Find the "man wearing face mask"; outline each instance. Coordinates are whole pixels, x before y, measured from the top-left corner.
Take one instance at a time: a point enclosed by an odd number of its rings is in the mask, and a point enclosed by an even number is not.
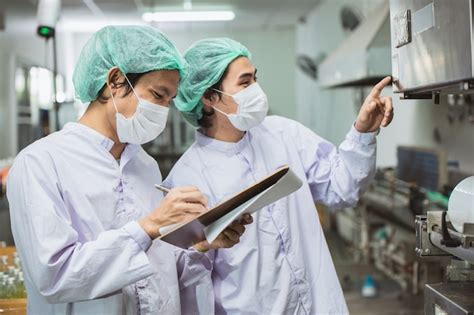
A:
[[[180,78],[185,75],[186,64],[175,47],[164,34],[151,27],[125,26],[108,26],[94,34],[84,47],[77,62],[73,79],[77,97],[84,102],[90,102],[87,110],[78,123],[68,123],[62,130],[32,144],[18,155],[11,170],[7,187],[14,238],[22,263],[27,291],[28,314],[180,314],[180,291],[198,280],[202,273],[192,271],[198,267],[205,271],[210,267],[209,258],[195,250],[183,251],[157,240],[160,227],[181,222],[196,216],[206,210],[207,200],[194,186],[177,187],[165,196],[154,188],[154,184],[161,182],[161,176],[157,163],[139,146],[157,137],[165,129],[169,104],[176,94]],[[199,243],[200,250],[235,246],[244,230],[244,223],[251,223],[251,217],[246,222],[232,224],[213,244]]]
[[[287,163],[305,184],[296,192],[257,212],[254,216],[255,223],[249,227],[236,248],[231,251],[226,249],[209,250],[207,254],[212,263],[212,270],[193,288],[187,288],[181,302],[188,313],[217,314],[344,314],[348,311],[314,205],[315,201],[337,208],[354,205],[372,178],[375,170],[376,132],[390,123],[393,116],[391,98],[379,96],[382,90],[390,81],[389,76],[377,84],[362,106],[357,120],[338,149],[299,123],[277,116],[266,117],[268,109],[267,97],[256,81],[256,70],[250,60],[250,53],[243,45],[228,38],[200,40],[187,50],[184,57],[190,65],[190,74],[183,83],[175,103],[186,119],[200,128],[196,133],[196,141],[176,164],[165,183],[172,186],[193,183],[208,196],[209,204],[213,205],[224,197],[239,191]]]

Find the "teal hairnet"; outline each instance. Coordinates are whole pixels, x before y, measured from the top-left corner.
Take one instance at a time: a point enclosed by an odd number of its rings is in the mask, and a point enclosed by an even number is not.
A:
[[[201,98],[207,89],[219,81],[230,63],[235,59],[242,56],[249,58],[251,57],[250,53],[247,48],[240,43],[231,39],[225,38],[211,38],[198,41],[189,48],[185,53],[184,57],[189,65],[188,74],[186,78],[182,81],[176,98],[174,104],[187,120],[195,126],[198,126],[198,120],[202,118],[202,111],[203,105]]]
[[[89,102],[97,99],[99,92],[106,82],[109,69],[117,66],[122,73],[143,73],[156,70],[178,70],[182,79],[185,74],[186,62],[174,45],[165,35],[155,28],[147,26],[106,26],[97,32],[91,37],[83,48],[77,61],[73,76],[73,80],[76,97],[83,102]]]

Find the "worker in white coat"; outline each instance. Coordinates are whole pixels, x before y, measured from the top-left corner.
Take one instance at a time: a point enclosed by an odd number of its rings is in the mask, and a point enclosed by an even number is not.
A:
[[[154,28],[133,26],[108,26],[95,33],[82,50],[74,72],[74,85],[78,99],[91,103],[79,122],[69,123],[61,130],[30,145],[17,156],[10,173],[7,186],[14,239],[23,267],[28,298],[28,314],[176,314],[180,312],[180,291],[198,280],[202,273],[194,272],[197,265],[203,270],[210,269],[210,262],[206,256],[193,249],[186,251],[178,250],[158,240],[160,227],[183,221],[206,211],[207,199],[194,187],[177,187],[164,197],[153,185],[162,181],[157,162],[139,146],[156,138],[165,128],[169,104],[176,94],[179,82],[185,73],[186,63],[167,37]],[[243,223],[232,226],[212,244],[202,243],[200,248],[232,247],[244,230]]]
[[[256,70],[250,59],[250,53],[243,45],[230,39],[202,39],[187,50],[185,57],[190,67],[190,74],[182,84],[175,104],[187,120],[198,127],[195,141],[178,162],[164,183],[170,187],[194,184],[207,196],[211,205],[265,177],[279,167],[286,164],[305,182],[298,191],[262,209],[254,215],[254,224],[250,225],[238,244],[232,250],[222,249],[210,250],[207,254],[212,263],[212,269],[204,271],[208,275],[182,292],[181,303],[186,313],[217,314],[344,314],[348,312],[344,298],[316,211],[315,202],[323,203],[330,207],[353,206],[374,175],[376,158],[376,132],[390,123],[394,114],[390,97],[380,97],[381,90],[390,82],[389,76],[376,85],[362,106],[356,121],[350,128],[345,139],[338,148],[296,121],[276,116],[266,117],[268,109],[267,96],[256,81]]]

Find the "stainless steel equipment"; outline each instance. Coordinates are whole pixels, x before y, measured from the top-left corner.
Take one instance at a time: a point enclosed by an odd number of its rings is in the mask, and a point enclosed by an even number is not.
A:
[[[454,283],[446,284],[446,283],[426,285],[425,290],[425,314],[448,315],[470,315],[474,314],[472,310],[474,309],[474,298],[470,295],[465,293],[474,292],[474,282],[472,283]]]
[[[473,18],[474,0],[457,0],[453,1],[441,0],[390,0],[390,16],[393,88],[395,93],[402,93],[402,98],[431,98],[435,96],[435,103],[440,94],[461,94],[474,93],[474,49]]]
[[[464,223],[464,233],[457,232],[446,218],[446,212],[442,211],[428,211],[426,215],[418,215],[415,220],[416,226],[417,247],[415,251],[419,257],[446,256],[455,256],[474,265],[474,224],[470,223]]]
[[[474,224],[465,222],[462,234],[455,230],[447,219],[445,211],[428,211],[426,215],[418,215],[415,220],[416,226],[416,247],[415,252],[420,258],[453,257],[450,265],[448,265],[446,272],[446,281],[442,283],[432,284],[425,285],[425,314],[474,314]]]
[[[319,78],[322,86],[332,88],[336,87],[355,86],[370,86],[378,82],[382,78],[390,74],[390,45],[389,41],[390,27],[388,18],[389,16],[389,8],[388,3],[384,1],[373,12],[369,12],[367,16],[349,37],[333,52],[327,57],[319,67]]]
[[[410,185],[394,178],[394,170],[390,171],[379,171],[374,182],[361,198],[359,205],[355,209],[350,208],[337,212],[336,216],[339,235],[351,245],[356,262],[371,263],[388,277],[397,282],[403,291],[416,295],[421,291],[426,283],[438,282],[442,280],[444,267],[448,259],[421,259],[415,255],[413,249],[416,245],[416,239],[413,234],[415,213],[432,209],[440,209],[437,204],[427,200],[425,193],[421,198]]]

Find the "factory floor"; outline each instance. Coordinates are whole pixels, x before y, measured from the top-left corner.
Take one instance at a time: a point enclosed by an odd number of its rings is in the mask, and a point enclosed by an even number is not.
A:
[[[351,315],[413,315],[424,314],[423,309],[423,292],[415,296],[408,293],[403,293],[399,285],[395,282],[388,278],[373,266],[366,264],[354,263],[347,245],[342,241],[336,233],[328,233],[327,240],[336,269],[344,294]],[[373,298],[366,298],[361,295],[361,290],[364,279],[367,275],[371,275],[374,279],[377,290],[377,296]]]

